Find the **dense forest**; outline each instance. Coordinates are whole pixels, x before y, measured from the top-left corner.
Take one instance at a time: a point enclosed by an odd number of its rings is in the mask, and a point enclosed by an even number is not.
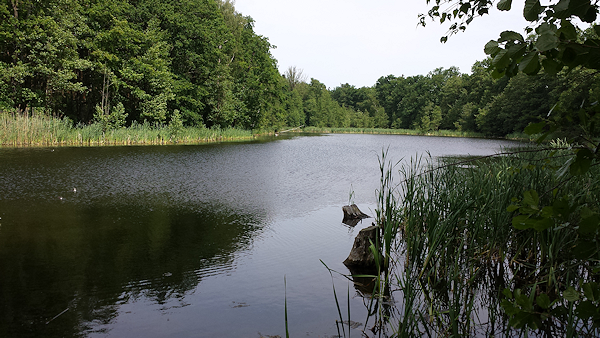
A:
[[[33,110],[57,117],[67,117],[75,124],[103,123],[108,129],[128,126],[135,122],[162,125],[175,122],[188,126],[251,129],[279,129],[287,126],[404,128],[426,132],[440,129],[479,132],[491,136],[502,136],[517,132],[551,111],[556,114],[575,108],[583,102],[596,102],[600,97],[600,79],[597,72],[577,69],[533,76],[519,75],[509,78],[494,78],[488,70],[490,59],[475,63],[470,74],[461,73],[457,68],[436,69],[425,75],[407,77],[390,75],[381,78],[371,87],[358,88],[347,83],[331,89],[314,78],[307,81],[294,66],[281,75],[268,38],[255,34],[252,19],[237,12],[230,0],[45,0],[4,0],[0,5],[0,111],[21,112]],[[580,32],[581,37],[594,32]]]

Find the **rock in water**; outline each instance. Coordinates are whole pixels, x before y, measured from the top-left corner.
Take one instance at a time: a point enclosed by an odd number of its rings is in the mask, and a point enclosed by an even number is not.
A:
[[[362,229],[358,234],[355,239],[353,247],[347,259],[343,262],[346,266],[351,267],[365,269],[372,269],[376,268],[375,259],[373,253],[370,249],[371,242],[375,244],[376,238],[376,234],[379,229],[379,226],[372,225],[372,226]]]
[[[351,205],[343,206],[342,209],[344,213],[343,223],[351,226],[355,226],[359,221],[365,218],[370,218],[370,216],[365,214],[361,211],[360,212],[359,208],[354,204]]]

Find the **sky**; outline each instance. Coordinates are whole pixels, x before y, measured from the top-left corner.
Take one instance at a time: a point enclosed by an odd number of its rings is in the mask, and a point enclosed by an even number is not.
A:
[[[418,26],[418,14],[427,12],[426,0],[235,0],[235,7],[238,12],[255,20],[255,33],[268,38],[270,43],[276,46],[272,51],[281,73],[293,65],[302,70],[308,79],[315,78],[331,89],[346,83],[359,87],[375,85],[380,77],[389,75],[400,76],[425,75],[436,68],[456,66],[463,73],[469,73],[474,62],[485,59],[484,46],[489,40],[496,39],[503,30],[513,30],[525,35],[523,30],[528,24],[522,17],[522,8],[515,2],[511,11],[502,13],[494,8],[489,15],[475,19],[468,27],[466,31],[450,37],[447,43],[440,43],[440,38],[446,34],[449,25],[429,21],[426,27]]]

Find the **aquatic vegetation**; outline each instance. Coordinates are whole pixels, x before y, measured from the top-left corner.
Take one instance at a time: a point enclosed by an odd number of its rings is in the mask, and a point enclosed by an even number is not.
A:
[[[0,145],[17,146],[83,145],[116,145],[198,143],[238,140],[247,140],[255,138],[251,131],[230,128],[222,129],[217,127],[213,128],[186,127],[182,125],[166,125],[145,123],[141,124],[135,122],[129,127],[107,129],[102,123],[95,123],[87,125],[82,124],[74,125],[67,117],[62,119],[41,114],[20,114],[5,112],[0,112]]]
[[[398,129],[376,128],[339,128],[317,127],[311,127],[302,128],[301,132],[316,133],[344,133],[367,134],[397,135],[418,135],[435,136],[458,137],[483,137],[484,135],[480,133],[467,131],[445,130],[439,130],[423,132],[415,129]]]
[[[599,235],[597,227],[600,191],[599,168],[591,167],[589,173],[566,180],[556,173],[570,150],[553,143],[554,148],[520,150],[508,155],[475,159],[414,159],[398,168],[382,156],[377,221],[381,228],[380,236],[372,248],[380,253],[376,283],[371,300],[377,310],[370,312],[379,327],[399,337],[430,336],[528,335],[539,336],[598,336],[600,326],[600,292],[597,285],[600,275]]]

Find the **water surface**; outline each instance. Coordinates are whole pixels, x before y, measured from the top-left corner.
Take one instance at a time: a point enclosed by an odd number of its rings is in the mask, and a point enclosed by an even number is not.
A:
[[[342,273],[349,273],[341,262],[347,257],[357,232],[373,220],[369,218],[353,229],[343,225],[341,207],[348,203],[351,191],[355,203],[366,213],[373,215],[379,183],[379,157],[385,148],[390,160],[397,161],[420,155],[487,155],[516,143],[494,140],[386,135],[337,135],[281,137],[268,142],[198,145],[60,148],[0,148],[0,337],[256,337],[271,335],[285,336],[284,315],[284,275],[287,281],[287,299],[291,336],[335,336],[337,315],[332,286],[345,296],[350,287],[352,318],[359,322],[366,317],[366,309],[352,284],[340,277],[332,278],[321,262]]]

